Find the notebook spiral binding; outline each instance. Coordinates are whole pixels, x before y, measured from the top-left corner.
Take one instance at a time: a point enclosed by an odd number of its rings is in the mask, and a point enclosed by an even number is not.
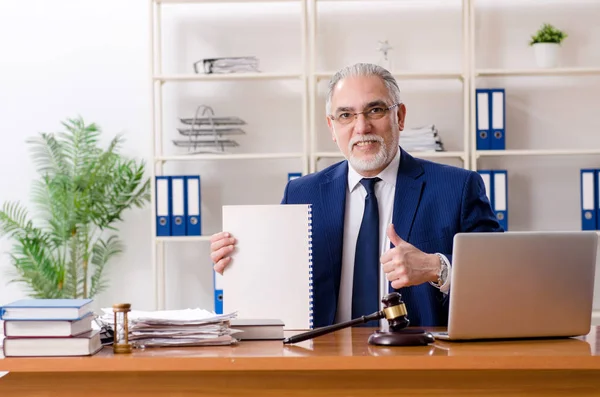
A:
[[[313,330],[313,269],[312,238],[312,207],[310,204],[308,207],[308,240],[309,262],[309,328]]]

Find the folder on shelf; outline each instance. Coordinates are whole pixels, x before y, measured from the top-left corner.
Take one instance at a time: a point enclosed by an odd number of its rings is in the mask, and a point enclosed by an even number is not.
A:
[[[598,203],[598,171],[594,169],[582,169],[580,173],[581,213],[582,230],[598,230],[597,218],[600,211]]]
[[[171,184],[169,176],[156,176],[155,184],[156,192],[156,232],[157,236],[171,236],[171,223],[170,219],[171,215]]]
[[[300,178],[302,175],[302,173],[294,172],[296,173],[288,173],[288,181],[290,181],[294,179]]]
[[[171,236],[186,236],[186,212],[187,202],[185,178],[184,176],[171,176],[171,199],[172,203],[171,212]]]
[[[596,179],[595,180],[596,184],[595,188],[595,199],[596,213],[595,211],[596,219],[596,230],[600,230],[600,220],[599,222],[600,216],[600,169],[596,169],[595,172]]]
[[[477,150],[491,150],[490,135],[490,90],[486,89],[476,89],[476,147]]]
[[[500,224],[505,231],[508,231],[508,195],[507,172],[506,170],[492,170],[493,182],[492,181],[493,200],[493,209]]]
[[[490,170],[477,170],[480,175],[483,181],[485,187],[486,195],[491,206],[492,204],[492,171]]]
[[[508,199],[507,170],[478,170],[477,172],[481,175],[486,191],[486,195],[495,214],[499,223],[506,232],[508,229]]]
[[[185,176],[187,196],[186,219],[186,234],[192,236],[201,236],[201,203],[200,180],[200,175]]]
[[[223,314],[223,293],[222,278],[223,276],[215,271],[213,271],[214,277],[213,281],[214,283],[214,309],[216,314]]]
[[[497,89],[490,89],[489,91],[491,95],[490,98],[491,103],[490,107],[491,123],[491,127],[490,142],[491,150],[505,150],[505,89],[495,88]]]

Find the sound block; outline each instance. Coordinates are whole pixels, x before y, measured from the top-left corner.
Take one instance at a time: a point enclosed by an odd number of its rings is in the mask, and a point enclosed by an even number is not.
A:
[[[388,346],[424,346],[434,342],[434,338],[432,334],[423,330],[417,329],[405,329],[405,330],[390,332],[376,331],[368,338],[368,343],[373,345]]]

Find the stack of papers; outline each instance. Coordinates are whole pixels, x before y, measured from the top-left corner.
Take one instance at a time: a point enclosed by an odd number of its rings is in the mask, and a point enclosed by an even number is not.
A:
[[[203,59],[193,64],[196,73],[200,73],[199,67],[201,63],[204,74],[221,74],[247,72],[260,72],[259,67],[259,60],[254,56],[244,56],[240,57],[233,57],[211,58]]]
[[[437,128],[433,124],[415,128],[407,128],[400,133],[400,145],[405,150],[409,152],[430,151],[444,151],[443,144],[439,136]]]
[[[133,347],[142,348],[148,347],[187,346],[210,346],[235,344],[238,340],[232,336],[240,331],[229,328],[229,320],[236,317],[236,313],[218,315],[213,312],[201,309],[184,309],[182,310],[152,311],[137,311],[133,310],[128,313],[128,332],[129,340]],[[104,313],[98,320],[104,325],[114,329],[114,314],[111,308],[101,309]]]

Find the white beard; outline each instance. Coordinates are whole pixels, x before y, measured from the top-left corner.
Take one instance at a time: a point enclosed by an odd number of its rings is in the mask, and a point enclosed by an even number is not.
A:
[[[348,160],[354,169],[358,172],[367,172],[379,169],[389,163],[391,148],[388,148],[382,137],[372,134],[366,134],[368,135],[357,136],[350,141],[348,145],[348,150],[349,156]],[[362,141],[376,141],[380,143],[379,149],[375,156],[369,159],[360,158],[353,156],[352,147],[357,143]]]

